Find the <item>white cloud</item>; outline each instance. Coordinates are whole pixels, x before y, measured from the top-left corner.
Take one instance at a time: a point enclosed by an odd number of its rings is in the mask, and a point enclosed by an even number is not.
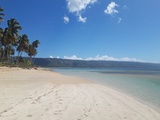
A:
[[[84,60],[81,58],[79,58],[75,55],[74,55],[70,57],[66,56],[64,56],[64,59],[77,60]]]
[[[87,6],[96,2],[98,1],[96,0],[66,0],[67,4],[67,5],[69,12],[74,13],[75,13],[75,12],[79,14],[82,10],[85,10]]]
[[[87,19],[85,16],[84,18],[80,15],[78,19],[79,22],[81,22],[85,23]]]
[[[117,21],[118,25],[122,20],[122,18],[118,18],[118,23]]]
[[[64,21],[65,24],[69,23],[70,20],[68,16],[65,16],[63,17]]]
[[[143,61],[139,59],[126,57],[122,58],[117,58],[109,56],[106,55],[102,56],[97,55],[95,58],[90,57],[85,59],[86,60],[98,60],[111,61],[132,61],[137,62],[141,62]]]
[[[107,60],[105,61],[110,60],[115,60],[115,58],[107,56],[108,55],[101,56],[97,55],[97,56],[93,58],[91,57],[84,59],[87,60]]]
[[[103,61],[101,60],[106,61],[129,61],[138,62],[142,62],[144,61],[139,59],[126,57],[122,58],[117,58],[105,55],[101,56],[97,55],[96,57],[89,57],[84,59],[80,58],[75,55],[74,55],[70,57],[66,56],[64,56],[64,59],[77,60],[84,60],[88,61],[93,60],[97,61],[98,60]]]
[[[55,57],[54,57],[51,55],[50,54],[49,58],[55,58],[60,59],[60,57],[59,56]]]
[[[55,58],[54,57],[50,55],[49,57],[51,58]]]
[[[96,2],[98,1],[96,0],[66,0],[68,9],[70,13],[75,13],[78,18],[79,23],[80,22],[84,22],[82,23],[86,22],[86,19],[88,18],[82,18],[81,13],[82,15],[82,11],[83,12],[86,10],[87,6],[90,7],[90,5],[95,3]]]
[[[58,56],[55,58],[59,59],[61,57]]]
[[[118,4],[114,3],[116,2],[111,2],[104,11],[105,14],[112,15],[116,13],[119,13],[119,11],[114,8],[118,7]]]

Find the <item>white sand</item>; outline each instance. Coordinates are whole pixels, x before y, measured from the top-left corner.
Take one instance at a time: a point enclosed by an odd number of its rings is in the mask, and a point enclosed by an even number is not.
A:
[[[102,85],[96,84],[77,77],[71,77],[48,71],[40,70],[24,70],[17,68],[0,68],[0,120],[160,120],[160,114],[155,111],[147,106],[122,93],[119,92]]]

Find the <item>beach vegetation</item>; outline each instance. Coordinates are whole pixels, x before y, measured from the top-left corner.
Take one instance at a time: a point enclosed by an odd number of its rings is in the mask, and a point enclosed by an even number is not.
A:
[[[33,62],[32,58],[36,56],[37,54],[37,49],[39,44],[40,44],[39,40],[34,40],[36,41],[30,42],[30,41],[27,35],[28,34],[22,34],[22,35],[18,32],[23,29],[22,28],[20,24],[15,18],[12,18],[7,21],[7,27],[5,28],[1,28],[0,26],[0,65],[8,66],[25,67],[31,67],[33,66]],[[0,21],[1,23],[4,21],[3,16],[5,16],[5,15],[2,8],[0,8]]]

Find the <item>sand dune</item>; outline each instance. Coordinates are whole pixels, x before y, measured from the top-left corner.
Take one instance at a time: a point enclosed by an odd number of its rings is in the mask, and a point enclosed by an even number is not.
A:
[[[0,120],[160,120],[160,114],[155,111],[147,106],[122,93],[102,85],[90,82],[86,80],[77,77],[65,76],[54,72],[42,70],[26,70],[18,68],[0,68]]]

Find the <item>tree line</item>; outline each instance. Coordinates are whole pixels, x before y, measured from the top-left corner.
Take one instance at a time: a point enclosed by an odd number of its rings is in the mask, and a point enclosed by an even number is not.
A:
[[[0,27],[0,64],[7,64],[18,65],[22,63],[25,63],[32,64],[32,59],[37,53],[37,49],[39,44],[40,44],[39,40],[36,40],[31,43],[27,35],[25,34],[20,35],[19,32],[23,28],[19,25],[21,24],[14,18],[12,18],[7,21],[7,27],[3,29],[3,28]],[[3,10],[4,9],[0,8],[0,26],[4,20],[4,19],[5,13],[4,15]],[[27,54],[28,56],[28,57],[22,57],[23,53]],[[24,58],[28,58],[26,59]],[[29,57],[30,59],[28,59]]]

